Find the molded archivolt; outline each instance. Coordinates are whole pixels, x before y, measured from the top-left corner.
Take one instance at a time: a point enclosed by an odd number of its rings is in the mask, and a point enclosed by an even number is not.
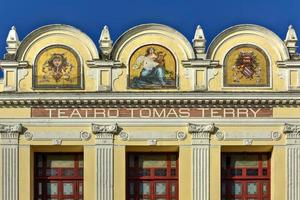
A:
[[[216,54],[222,45],[230,40],[243,36],[248,35],[263,38],[266,42],[270,44],[272,48],[276,51],[279,59],[281,61],[289,60],[290,58],[288,50],[286,46],[279,36],[270,30],[264,27],[258,25],[250,24],[242,24],[234,26],[233,26],[223,31],[216,36],[211,43],[208,48],[207,53],[207,58],[212,59],[212,60],[215,58]],[[256,41],[254,40],[252,40],[247,42],[251,43],[255,43]]]
[[[114,69],[112,75],[113,91],[124,91],[133,89],[135,91],[143,90],[143,88],[139,90],[132,85],[134,78],[140,78],[139,74],[135,74],[137,70],[133,70],[130,64],[131,58],[139,48],[144,47],[149,49],[151,45],[159,49],[159,46],[167,49],[175,59],[176,69],[172,71],[173,77],[172,82],[177,82],[170,87],[163,87],[154,89],[153,88],[147,88],[148,92],[150,90],[156,91],[160,90],[177,91],[179,90],[184,91],[189,91],[193,90],[193,79],[194,81],[193,73],[189,73],[183,68],[182,63],[183,60],[191,60],[195,59],[195,55],[194,50],[189,41],[180,33],[176,30],[168,26],[159,24],[141,24],[143,25],[135,26],[127,31],[118,38],[113,47],[112,54],[112,59],[121,62],[125,68],[121,69]],[[146,50],[144,49],[144,55],[146,54]],[[130,74],[131,69],[134,73]]]
[[[86,63],[87,60],[99,59],[99,54],[97,48],[89,36],[88,36],[77,28],[67,25],[57,24],[44,26],[35,30],[26,36],[26,37],[21,43],[18,49],[16,56],[17,61],[27,61],[30,67],[23,73],[19,73],[18,82],[18,90],[23,92],[32,91],[32,87],[36,90],[47,90],[64,91],[68,89],[77,90],[92,91],[96,90],[97,75],[94,70],[89,68]],[[62,84],[57,84],[50,82],[46,84],[40,82],[42,75],[36,75],[42,68],[37,69],[37,63],[40,63],[39,66],[43,66],[47,61],[50,62],[51,57],[54,58],[54,54],[64,55],[69,65],[71,71],[66,80],[69,79],[68,84],[65,84],[62,79],[67,76],[57,74],[56,81],[59,80]],[[76,62],[70,62],[70,53],[67,54],[63,53],[57,53],[57,50],[47,51],[52,48],[53,49],[57,48],[64,49],[68,52],[72,52],[73,58],[76,58]],[[52,56],[45,58],[41,58],[43,51]],[[22,74],[26,74],[26,76],[22,76]],[[52,74],[51,79],[54,79]],[[92,83],[87,85],[86,83]],[[76,84],[72,83],[76,82]]]
[[[285,61],[290,60],[289,52],[283,41],[273,32],[268,29],[258,25],[246,24],[241,24],[228,28],[216,36],[210,45],[207,52],[207,59],[218,61],[222,67],[216,71],[217,76],[215,76],[213,80],[210,81],[208,90],[215,91],[238,91],[247,89],[249,91],[258,91],[262,90],[269,91],[283,91],[287,90],[287,78],[284,77],[285,71],[281,69],[277,66],[278,61]],[[245,78],[247,75],[247,70],[243,71],[245,68],[240,69],[241,65],[237,65],[237,60],[234,65],[233,62],[227,62],[227,57],[234,49],[238,49],[240,47],[248,47],[251,49],[256,49],[265,55],[267,66],[266,76],[264,75],[255,80],[258,82],[262,80],[261,78],[268,80],[264,83],[256,83],[248,84],[249,80],[254,80],[254,78]],[[253,50],[246,50],[245,53],[251,53]],[[228,80],[232,82],[236,81],[236,84],[232,83],[228,84]],[[242,50],[238,50],[235,52],[245,52]],[[233,73],[240,73],[234,77]],[[225,77],[231,77],[231,80],[230,80]],[[249,72],[250,74],[255,72],[253,68],[253,72]],[[257,75],[257,70],[253,76]],[[233,70],[240,70],[238,72]],[[244,77],[240,79],[239,76]],[[246,74],[245,77],[242,73]],[[257,55],[254,51],[255,56]]]
[[[123,51],[129,43],[133,42],[138,38],[142,37],[145,35],[155,35],[161,37],[163,37],[163,40],[169,39],[170,40],[177,44],[176,45],[180,46],[182,51],[184,52],[186,59],[194,59],[195,57],[194,51],[193,48],[190,43],[184,35],[179,32],[175,29],[165,25],[159,24],[152,23],[148,24],[144,24],[136,26],[130,29],[124,33],[118,38],[114,44],[112,54],[112,58],[115,60],[119,60],[121,55]],[[158,43],[162,41],[154,41],[153,39],[152,43]],[[151,41],[144,41],[147,43],[151,43]]]
[[[18,61],[23,61],[27,54],[30,49],[34,44],[39,42],[40,40],[45,39],[51,38],[52,36],[59,35],[66,37],[74,38],[80,43],[85,46],[86,50],[89,52],[91,59],[95,59],[99,58],[99,54],[97,48],[91,38],[80,30],[74,27],[69,25],[59,24],[51,24],[53,25],[48,25],[40,27],[41,28],[36,29],[27,35],[20,45],[17,52],[17,56],[16,56]],[[51,41],[54,43],[55,45],[55,41]],[[62,43],[64,42],[60,42],[58,43]]]

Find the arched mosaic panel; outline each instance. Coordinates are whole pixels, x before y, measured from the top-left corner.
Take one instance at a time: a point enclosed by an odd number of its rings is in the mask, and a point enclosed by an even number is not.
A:
[[[177,73],[176,70],[176,60],[173,54],[166,48],[160,45],[150,44],[151,45],[146,45],[139,48],[131,55],[129,62],[129,87],[135,89],[161,89],[176,88]]]
[[[74,50],[69,47],[62,45],[54,45],[47,47],[40,52],[36,58],[34,68],[34,88],[48,89],[60,89],[60,88],[64,89],[68,88],[73,89],[80,89],[82,85],[81,82],[81,62],[78,54]]]
[[[225,87],[268,87],[270,84],[270,62],[265,52],[260,48],[254,45],[247,44],[243,45],[240,45],[233,48],[228,52],[225,58],[223,71],[224,73],[224,79],[223,79]]]

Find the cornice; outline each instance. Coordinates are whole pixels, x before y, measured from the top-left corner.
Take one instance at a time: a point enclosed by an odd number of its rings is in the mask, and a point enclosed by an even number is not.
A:
[[[144,93],[146,92],[137,93],[4,93],[0,94],[0,107],[263,107],[286,106],[300,106],[300,93],[244,93],[240,92],[236,93],[201,93],[179,92],[157,93]]]

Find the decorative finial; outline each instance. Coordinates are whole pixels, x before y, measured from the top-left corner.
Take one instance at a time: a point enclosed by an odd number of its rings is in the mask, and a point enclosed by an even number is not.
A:
[[[112,50],[112,43],[113,43],[110,36],[109,30],[107,25],[105,25],[102,30],[101,35],[99,41],[99,47],[101,51],[101,52],[105,57],[109,57],[110,54]]]
[[[205,55],[205,45],[206,41],[203,30],[199,24],[196,29],[193,41],[193,45],[196,55],[197,58],[201,58],[204,59]]]
[[[296,32],[292,25],[289,25],[288,30],[287,32],[285,41],[284,41],[287,47],[290,54],[295,54],[297,51],[297,46],[298,48],[297,44],[298,40]]]
[[[8,54],[14,55],[14,53],[15,55],[20,44],[19,38],[16,30],[15,26],[12,26],[12,27],[8,34],[6,41],[7,45],[6,49]]]

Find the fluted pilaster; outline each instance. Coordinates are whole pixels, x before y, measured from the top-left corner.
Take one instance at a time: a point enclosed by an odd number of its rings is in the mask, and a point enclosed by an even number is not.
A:
[[[284,132],[286,135],[286,154],[287,176],[287,199],[290,200],[299,200],[300,198],[300,145],[300,126],[294,125],[286,124],[284,128]]]
[[[93,132],[96,134],[96,158],[97,164],[96,168],[97,172],[97,183],[96,188],[97,196],[96,194],[97,200],[113,200],[113,184],[114,186],[113,180],[114,176],[113,175],[113,158],[114,160],[113,153],[113,137],[115,133],[117,133],[118,128],[117,124],[101,125],[93,124],[92,127]]]
[[[215,128],[213,124],[203,125],[193,124],[189,124],[189,131],[192,135],[192,143],[193,147],[192,152],[193,153],[192,168],[193,185],[192,188],[193,196],[193,200],[209,200],[209,178],[210,174],[209,167],[209,150],[210,138],[210,134],[214,132]]]
[[[19,152],[18,147],[19,149],[18,141],[19,135],[22,131],[22,127],[20,124],[14,125],[10,125],[0,124],[0,133],[1,155],[1,159],[2,157],[1,164],[2,164],[1,169],[2,178],[1,181],[2,193],[1,195],[3,200],[18,200],[19,194],[18,195],[19,186],[18,188],[19,181],[19,177],[18,170],[19,164],[18,160]]]

